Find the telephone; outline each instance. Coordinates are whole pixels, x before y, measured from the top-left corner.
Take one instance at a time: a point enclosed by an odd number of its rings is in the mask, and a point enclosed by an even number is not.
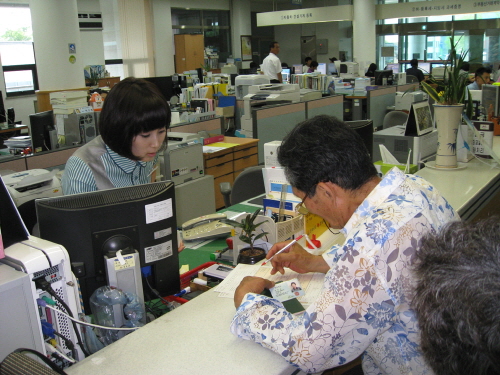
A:
[[[182,238],[187,241],[206,239],[221,237],[225,237],[232,234],[234,232],[234,228],[230,225],[220,222],[221,219],[225,219],[227,218],[226,214],[220,213],[216,213],[214,214],[206,215],[186,221],[181,227],[182,231]]]

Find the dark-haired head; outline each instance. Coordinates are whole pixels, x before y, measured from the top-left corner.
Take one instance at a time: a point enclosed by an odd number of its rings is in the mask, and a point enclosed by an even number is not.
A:
[[[410,61],[410,65],[413,67],[418,67],[418,61],[417,59],[413,59]]]
[[[169,127],[171,119],[171,111],[168,103],[155,85],[148,81],[132,77],[128,77],[115,85],[105,99],[99,121],[99,132],[104,142],[114,151],[120,155],[134,160],[138,159],[132,153],[132,143],[134,139],[138,134],[155,130]]]
[[[286,136],[278,151],[278,161],[285,169],[286,176],[291,185],[311,197],[315,194],[316,186],[319,182],[331,182],[346,190],[354,191],[360,188],[371,179],[377,176],[377,172],[372,162],[368,151],[359,135],[345,123],[333,117],[325,115],[320,115],[300,123]]]

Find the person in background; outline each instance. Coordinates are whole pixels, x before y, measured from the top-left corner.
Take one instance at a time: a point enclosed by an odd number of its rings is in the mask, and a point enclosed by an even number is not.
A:
[[[91,141],[78,149],[67,161],[62,178],[62,184],[63,194],[67,195],[149,183],[156,181],[156,171],[159,166],[158,153],[166,147],[166,132],[171,120],[171,111],[168,103],[155,85],[143,79],[129,77],[116,84],[107,96],[102,109],[99,120],[99,135]],[[185,247],[179,241],[179,251]]]
[[[415,315],[410,305],[414,282],[409,270],[417,251],[420,238],[428,232],[438,232],[447,222],[460,219],[447,201],[426,181],[416,175],[406,175],[397,168],[393,168],[381,179],[360,136],[346,124],[333,117],[323,115],[314,117],[299,124],[286,136],[278,151],[278,160],[295,195],[302,200],[299,206],[323,218],[329,227],[346,236],[343,244],[333,246],[322,255],[313,255],[296,243],[292,247],[273,257],[271,274],[286,273],[285,266],[298,273],[316,272],[325,273],[323,287],[318,298],[300,315],[291,315],[278,300],[260,295],[264,288],[274,287],[272,281],[256,277],[245,277],[235,291],[234,302],[237,309],[231,325],[231,332],[241,338],[254,341],[278,353],[285,359],[310,374],[348,363],[362,355],[364,374],[428,374],[430,370],[423,360],[419,345],[419,333]],[[274,245],[267,254],[268,260],[288,243],[282,242]]]
[[[466,87],[470,90],[481,90],[483,84],[489,84],[491,80],[490,79],[491,70],[485,67],[481,67],[476,70],[474,78],[474,82],[473,82]]]
[[[413,271],[418,282],[412,304],[416,312],[421,333],[421,347],[425,358],[435,374],[473,375],[500,374],[500,220],[497,216],[471,223],[455,222],[447,226],[437,234],[428,234],[422,240],[420,249],[416,254],[416,260]]]
[[[405,71],[407,75],[411,75],[416,77],[417,78],[419,83],[423,81],[425,78],[423,72],[418,67],[418,60],[416,59],[412,59],[410,62],[411,67],[407,69]]]
[[[277,55],[279,54],[280,49],[279,42],[273,41],[270,45],[270,52],[268,56],[264,60],[261,68],[263,74],[269,77],[271,83],[282,83],[282,78],[281,73],[282,69],[280,60]]]
[[[318,65],[319,65],[317,61],[312,61],[310,64],[310,66],[307,72],[308,73],[312,73],[316,71],[318,67]]]
[[[282,69],[284,69],[289,68],[288,64],[286,62],[282,62],[281,65]]]
[[[303,65],[302,69],[302,73],[307,73],[309,68],[310,68],[311,62],[313,61],[311,57],[309,57],[309,56],[305,58],[305,65]]]
[[[252,74],[257,74],[257,72],[259,68],[259,64],[255,63],[257,62],[251,61],[249,67],[251,75]]]
[[[375,63],[371,63],[368,68],[367,72],[365,74],[366,77],[375,77],[375,72],[377,69],[377,65]]]
[[[464,62],[461,67],[460,70],[460,75],[466,75],[469,82],[473,82],[473,78],[469,78],[469,75],[470,65],[468,62]]]

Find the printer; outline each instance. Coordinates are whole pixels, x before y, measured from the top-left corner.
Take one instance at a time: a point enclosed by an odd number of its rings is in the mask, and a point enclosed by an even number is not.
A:
[[[422,101],[427,99],[427,95],[422,91],[414,91],[412,92],[396,92],[395,105],[395,110],[403,110],[410,111],[411,107],[411,104],[417,102]]]
[[[201,136],[200,135],[196,133],[178,132],[169,132],[168,131],[167,136],[168,145],[171,146],[181,143],[184,143],[195,140],[200,140]]]
[[[240,75],[236,76],[235,81],[235,93],[237,99],[243,99],[245,95],[249,94],[249,87],[255,85],[266,84],[270,84],[270,78],[264,75],[260,74],[256,74],[252,75]]]
[[[379,144],[383,144],[392,155],[401,163],[406,163],[409,149],[411,149],[411,163],[416,165],[421,161],[426,161],[436,154],[438,136],[436,129],[420,136],[405,136],[405,126],[398,125],[373,133],[373,161],[382,160],[380,152]]]
[[[248,94],[244,96],[244,113],[241,119],[241,133],[248,137],[253,137],[253,120],[251,106],[252,108],[252,102],[259,101],[265,104],[271,104],[275,103],[277,104],[285,102],[300,102],[300,89],[298,84],[262,84],[260,85],[254,85],[249,87]]]
[[[4,182],[17,208],[18,207],[27,202],[35,199],[53,197],[62,195],[62,190],[60,180],[54,173],[44,169],[34,169],[21,172],[18,172],[4,176],[3,177]]]
[[[165,179],[174,181],[175,186],[204,176],[204,170],[203,147],[198,139],[194,139],[186,142],[169,141],[167,149],[160,156],[160,173]]]

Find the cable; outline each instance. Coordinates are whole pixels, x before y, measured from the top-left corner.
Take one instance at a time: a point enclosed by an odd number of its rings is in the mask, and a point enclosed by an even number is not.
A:
[[[86,349],[84,345],[79,331],[76,325],[73,320],[74,319],[71,310],[67,305],[55,292],[52,288],[51,284],[43,277],[34,280],[37,287],[47,292],[57,300],[63,307],[67,312],[72,319],[70,319],[77,338],[77,343],[80,347],[83,353],[86,357],[91,355]]]
[[[75,358],[77,357],[77,354],[75,346],[73,342],[62,334],[54,330],[53,333],[55,335],[61,338],[65,343],[69,350],[70,349],[71,351],[74,359]]]
[[[81,321],[58,309],[46,304],[45,301],[41,300],[42,299],[37,299],[37,303],[42,306],[50,309],[68,317],[70,320],[78,324],[102,329],[113,330],[122,330],[127,331],[136,330],[141,327],[124,328],[116,327],[110,327],[98,325]]]
[[[59,357],[71,363],[76,363],[76,360],[68,357],[49,343],[45,342],[45,348],[47,352],[51,354]]]

